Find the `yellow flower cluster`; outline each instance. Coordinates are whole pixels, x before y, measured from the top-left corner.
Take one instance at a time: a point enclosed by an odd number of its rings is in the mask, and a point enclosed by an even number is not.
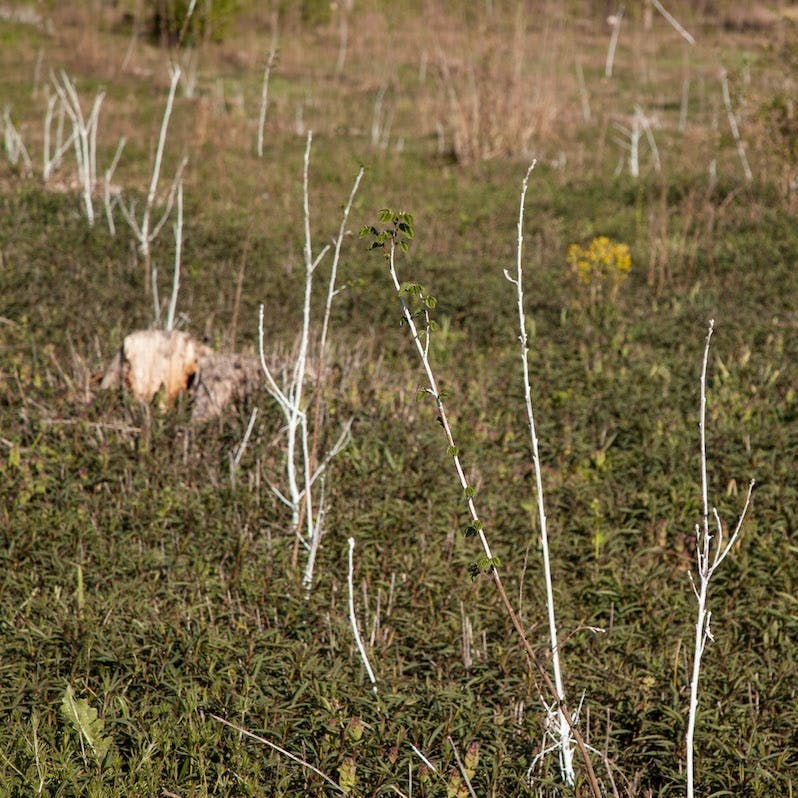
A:
[[[582,284],[590,288],[591,301],[595,301],[605,288],[609,290],[610,298],[614,298],[619,287],[628,277],[632,264],[630,251],[628,245],[613,242],[605,236],[595,237],[586,250],[576,243],[568,247],[567,261],[578,281]]]

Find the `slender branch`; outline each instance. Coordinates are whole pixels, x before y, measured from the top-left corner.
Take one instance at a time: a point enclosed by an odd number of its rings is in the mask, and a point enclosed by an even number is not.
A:
[[[122,152],[126,143],[126,137],[122,136],[119,141],[111,164],[104,174],[104,201],[107,220],[110,234],[114,237],[116,233],[111,198],[111,181],[116,168],[121,157]]]
[[[246,449],[258,415],[258,408],[254,407],[251,413],[250,419],[241,443],[236,452],[233,461],[233,469],[237,468],[241,460]]]
[[[528,337],[525,318],[523,284],[523,230],[525,198],[530,175],[536,164],[534,160],[529,167],[523,180],[517,229],[517,251],[516,274],[515,279],[505,270],[505,277],[516,287],[517,309],[520,333],[521,353],[525,404],[532,450],[543,561],[547,603],[547,610],[555,687],[560,704],[566,702],[566,696],[560,663],[547,528],[539,450],[532,403],[528,356]],[[558,711],[559,748],[563,780],[570,786],[574,786],[573,751],[570,744],[571,738],[569,727],[562,712]]]
[[[371,666],[359,632],[354,605],[353,564],[353,554],[355,546],[355,541],[352,536],[348,540],[348,595],[350,620],[356,643],[368,675],[372,684],[372,688],[375,694],[378,692],[376,680],[374,673]]]
[[[174,320],[180,283],[180,276],[182,249],[183,205],[183,186],[182,179],[178,186],[177,193],[177,222],[173,227],[175,242],[175,258],[172,290],[165,328],[168,332],[174,328]]]
[[[263,157],[264,131],[267,108],[268,108],[268,97],[270,73],[276,56],[276,49],[272,45],[264,72],[262,86],[261,102],[258,123],[257,146],[256,148],[258,157]]]
[[[451,747],[459,770],[465,782],[468,791],[471,798],[477,798],[477,797],[465,768],[461,760],[455,744],[451,736],[447,734],[447,740]]]
[[[724,68],[721,72],[721,82],[723,98],[729,124],[743,169],[745,177],[747,182],[751,182],[753,177],[740,134],[736,118],[732,109],[729,89],[727,72]]]
[[[605,78],[610,79],[612,75],[615,54],[625,7],[621,6],[617,13],[614,15],[613,26],[607,53],[605,64]]]
[[[662,5],[659,0],[650,0],[652,4],[669,23],[690,45],[695,45],[695,39]]]
[[[315,766],[295,755],[285,749],[262,736],[255,734],[213,713],[208,715],[218,722],[246,736],[263,744],[298,764],[313,772],[321,777],[338,792],[342,794],[346,794],[344,790],[334,781]]]
[[[707,607],[710,581],[716,569],[725,558],[738,539],[745,518],[749,508],[755,483],[750,482],[744,506],[734,531],[724,547],[723,542],[723,528],[717,509],[711,508],[717,529],[714,547],[709,520],[706,438],[706,381],[710,344],[715,322],[710,320],[705,343],[700,382],[699,433],[702,511],[702,523],[696,526],[697,545],[696,549],[698,585],[689,571],[688,575],[697,603],[697,614],[694,639],[694,650],[685,744],[686,754],[686,798],[694,798],[694,738],[697,715],[701,664],[707,641],[714,640],[711,629],[711,612]]]

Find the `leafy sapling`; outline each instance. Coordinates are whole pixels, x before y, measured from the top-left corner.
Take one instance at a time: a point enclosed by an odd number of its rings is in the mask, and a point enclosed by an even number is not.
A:
[[[542,704],[548,711],[551,700],[569,728],[583,761],[590,794],[595,798],[601,798],[602,792],[591,761],[588,748],[561,694],[530,642],[520,618],[510,601],[499,571],[500,561],[493,553],[489,544],[484,523],[478,514],[475,501],[476,491],[467,481],[457,446],[448,419],[444,403],[446,396],[440,389],[429,360],[429,335],[431,327],[428,311],[435,304],[423,301],[427,294],[416,283],[400,283],[396,266],[396,249],[408,252],[409,242],[415,235],[412,214],[385,209],[379,213],[380,229],[372,224],[361,229],[361,238],[372,238],[370,249],[381,249],[384,254],[391,279],[402,309],[402,317],[409,330],[427,379],[427,385],[419,390],[434,397],[438,414],[437,419],[444,433],[447,445],[447,454],[451,457],[468,509],[470,520],[466,532],[467,536],[478,537],[483,553],[468,569],[473,579],[487,573],[495,584],[504,607],[518,636]],[[416,321],[423,318],[424,328],[420,330]],[[426,309],[419,308],[413,299],[420,300]]]

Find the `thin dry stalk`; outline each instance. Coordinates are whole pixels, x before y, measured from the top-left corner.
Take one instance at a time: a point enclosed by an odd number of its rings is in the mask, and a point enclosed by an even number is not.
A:
[[[538,441],[532,403],[528,356],[529,350],[524,305],[523,276],[523,236],[524,204],[530,175],[536,164],[533,160],[523,180],[517,229],[517,257],[515,278],[505,269],[504,276],[516,289],[517,309],[520,333],[521,354],[525,404],[532,450],[543,562],[553,671],[558,703],[565,705],[566,697],[560,662],[549,549],[548,536]],[[548,725],[557,728],[554,733],[560,760],[560,767],[563,779],[571,787],[575,782],[570,728],[562,711],[558,709],[556,722]]]
[[[742,165],[744,174],[747,182],[751,182],[753,178],[752,172],[746,155],[745,148],[740,135],[736,118],[732,109],[729,89],[727,72],[725,69],[721,71],[721,82],[723,98],[729,124],[735,143],[738,155]]]
[[[679,34],[683,38],[691,45],[695,45],[695,40],[693,36],[664,8],[659,0],[649,0],[657,10]]]
[[[266,361],[264,352],[263,309],[261,305],[259,320],[259,352],[268,392],[277,403],[285,419],[287,494],[272,486],[272,491],[291,511],[291,527],[294,537],[292,564],[296,565],[300,545],[309,553],[302,582],[307,592],[311,590],[316,554],[323,531],[323,489],[319,497],[318,517],[314,517],[314,503],[313,486],[323,475],[332,458],[339,453],[349,440],[351,421],[345,423],[337,440],[323,458],[318,458],[317,452],[321,410],[315,415],[319,425],[314,425],[312,445],[310,440],[308,412],[303,399],[306,383],[311,339],[311,301],[314,275],[321,261],[331,247],[327,244],[314,259],[310,229],[309,169],[312,133],[308,133],[303,166],[303,207],[305,282],[302,321],[298,346],[290,376],[284,375],[284,387],[280,386]],[[335,248],[335,258],[327,297],[319,371],[323,370],[323,364],[331,303],[337,292],[334,281],[346,222],[362,173],[361,169],[344,212],[342,222]]]
[[[609,79],[612,77],[615,54],[625,7],[621,6],[617,13],[610,19],[612,26],[612,30],[608,47],[607,55],[605,61],[605,78]]]
[[[273,45],[269,53],[268,59],[264,71],[262,85],[261,100],[258,123],[258,128],[256,149],[258,157],[263,157],[264,135],[265,122],[268,105],[270,76],[276,55],[276,47]]]
[[[118,199],[118,195],[113,198],[112,191],[112,186],[111,182],[126,142],[126,138],[122,136],[119,141],[111,164],[104,174],[103,189],[103,195],[107,221],[110,234],[115,237],[116,233],[116,229],[113,214],[113,200]]]
[[[175,257],[172,289],[165,328],[167,331],[173,329],[178,295],[180,283],[180,275],[182,252],[183,210],[183,185],[182,180],[178,183],[177,196],[177,219],[176,223],[173,227],[173,231],[175,240]]]
[[[353,567],[353,556],[355,545],[355,540],[351,536],[348,540],[348,601],[350,621],[354,637],[361,657],[372,685],[372,689],[376,696],[378,690],[375,676],[367,655],[358,627],[354,604]]]
[[[469,795],[473,798],[478,798],[474,790],[469,777],[459,755],[459,753],[452,737],[448,734],[447,739],[455,758],[456,763],[466,785]]]
[[[697,601],[697,617],[695,629],[694,651],[686,736],[686,752],[687,798],[694,798],[694,736],[697,714],[699,682],[702,658],[707,641],[714,640],[710,626],[711,611],[707,609],[709,587],[712,576],[737,542],[749,507],[755,482],[750,482],[745,502],[736,526],[728,541],[724,543],[724,529],[717,510],[712,508],[715,530],[714,535],[710,528],[710,511],[708,499],[706,440],[706,379],[711,337],[714,329],[714,320],[710,320],[708,332],[706,337],[700,383],[700,418],[699,422],[702,511],[702,524],[696,524],[698,588],[691,573],[689,573],[692,588]]]
[[[316,774],[326,781],[334,790],[342,794],[346,794],[344,790],[334,781],[328,776],[313,765],[290,752],[262,736],[253,733],[240,726],[210,712],[209,716],[218,722],[238,732],[238,733],[257,741]]]
[[[135,217],[135,204],[131,202],[129,206],[120,200],[120,208],[138,243],[138,247],[143,263],[145,279],[145,293],[150,293],[146,280],[150,273],[151,255],[151,245],[164,225],[172,209],[176,192],[187,158],[182,159],[168,194],[164,211],[158,222],[153,225],[151,216],[155,203],[166,139],[176,91],[181,75],[180,65],[170,66],[170,86],[157,144],[149,187],[140,223]]]

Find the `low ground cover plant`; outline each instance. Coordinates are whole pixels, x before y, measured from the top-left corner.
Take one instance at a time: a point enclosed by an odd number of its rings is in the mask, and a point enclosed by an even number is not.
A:
[[[191,52],[157,46],[109,6],[54,6],[32,21],[3,14],[0,92],[8,106],[7,157],[0,158],[0,670],[0,795],[589,795],[666,796],[687,794],[769,796],[795,792],[795,560],[797,250],[787,148],[789,114],[784,81],[794,70],[788,14],[763,22],[720,2],[702,14],[683,3],[667,9],[696,40],[693,46],[657,10],[631,9],[606,29],[603,9],[430,3],[425,15],[364,0],[315,13],[241,5],[220,42],[192,28]],[[96,392],[97,379],[125,334],[154,320],[134,228],[116,223],[87,225],[87,198],[72,151],[49,163],[70,134],[52,105],[47,181],[41,177],[49,73],[69,75],[85,110],[104,91],[96,140],[97,176],[111,163],[127,207],[145,208],[177,58],[193,81],[178,79],[152,209],[167,208],[171,180],[182,164],[184,217],[177,311],[163,316],[214,347],[257,353],[260,303],[266,364],[288,375],[305,312],[306,240],[343,249],[336,282],[319,270],[307,317],[329,320],[325,382],[307,379],[296,415],[319,411],[331,446],[351,418],[351,438],[331,462],[311,592],[302,585],[307,560],[294,554],[293,512],[273,491],[285,472],[285,415],[265,390],[201,428],[183,399],[167,414],[117,392]],[[373,223],[377,236],[402,223],[420,231],[398,261],[398,291],[417,329],[414,340],[386,264],[351,233]],[[641,99],[660,162],[656,171],[644,127],[636,176],[612,137],[616,121],[628,129]],[[717,324],[705,364],[706,462],[703,491],[697,429],[701,346],[710,317]],[[504,70],[515,70],[513,124],[499,131],[490,115]],[[584,742],[597,782],[573,740],[573,787],[567,786],[568,713]],[[759,486],[738,537],[714,519],[736,519],[753,475]],[[303,171],[313,128],[312,215],[303,219]],[[176,244],[168,234],[151,240],[151,263],[172,264]],[[688,571],[702,600],[702,572],[713,575],[702,623]],[[520,210],[517,184],[532,156],[539,157]],[[368,165],[343,226],[341,213],[363,159]],[[375,211],[391,203],[417,212],[377,221]],[[542,516],[546,518],[551,586],[543,578]],[[441,438],[438,401],[444,401],[451,440]],[[609,39],[617,29],[611,77],[604,77]],[[420,353],[435,367],[433,386],[417,366]],[[267,114],[262,114],[265,64],[270,64]],[[549,116],[526,120],[528,110],[544,106]]]

